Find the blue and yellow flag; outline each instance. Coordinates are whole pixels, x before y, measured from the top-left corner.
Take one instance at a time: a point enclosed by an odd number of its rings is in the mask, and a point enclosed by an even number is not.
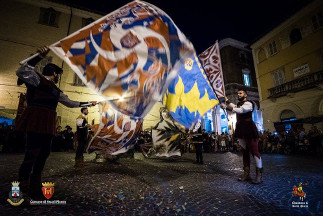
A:
[[[177,77],[170,84],[164,98],[163,102],[169,111],[174,120],[182,125],[186,128],[188,128],[200,118],[209,110],[218,104],[219,102],[209,82],[198,58],[196,55],[189,57],[185,60],[185,64],[180,68]]]

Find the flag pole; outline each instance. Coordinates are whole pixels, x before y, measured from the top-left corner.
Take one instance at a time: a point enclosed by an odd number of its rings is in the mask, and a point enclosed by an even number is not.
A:
[[[30,60],[38,56],[40,53],[37,52],[37,53],[29,57],[24,60],[23,60],[18,64],[22,65],[29,61]]]
[[[212,89],[215,94],[216,97],[219,102],[220,104],[220,102],[219,98],[214,88],[209,79],[207,75],[206,76],[210,84]],[[228,121],[229,121],[228,116],[226,110],[222,108],[223,111]],[[203,69],[206,74],[204,67],[199,59],[202,68],[203,68]],[[197,55],[198,60],[199,58]]]

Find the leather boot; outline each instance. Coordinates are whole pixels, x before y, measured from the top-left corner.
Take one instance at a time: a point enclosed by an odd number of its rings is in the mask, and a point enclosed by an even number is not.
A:
[[[240,178],[238,178],[238,181],[247,181],[251,180],[250,175],[250,167],[244,167],[243,170],[244,168],[244,173],[242,174]]]
[[[31,175],[30,178],[29,190],[28,195],[31,199],[36,200],[40,200],[44,199],[43,193],[42,190],[41,179],[41,175]]]
[[[256,167],[256,179],[251,182],[254,184],[259,184],[263,182],[263,168],[260,168]]]
[[[75,158],[75,163],[74,167],[77,168],[83,168],[84,166],[84,157],[79,157],[81,158]]]

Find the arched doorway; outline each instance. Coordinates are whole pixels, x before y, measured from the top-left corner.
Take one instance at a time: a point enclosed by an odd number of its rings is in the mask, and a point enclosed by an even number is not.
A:
[[[296,116],[294,112],[290,110],[284,110],[281,112],[280,119],[282,122],[285,121],[291,121],[296,120]]]
[[[281,134],[286,132],[287,133],[292,132],[290,131],[296,132],[302,128],[303,126],[303,124],[298,120],[294,111],[288,109],[284,109],[286,110],[281,111],[280,116],[280,122],[273,123],[277,132]]]

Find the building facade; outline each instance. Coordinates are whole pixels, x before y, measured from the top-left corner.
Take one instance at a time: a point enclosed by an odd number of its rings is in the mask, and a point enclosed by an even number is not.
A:
[[[248,99],[253,101],[256,106],[253,114],[253,118],[257,126],[259,131],[263,130],[262,116],[259,104],[259,96],[257,88],[257,84],[251,50],[248,46],[248,44],[231,38],[227,38],[219,41],[219,45],[222,68],[226,95],[230,101],[236,104],[238,103],[237,94],[238,90],[241,89],[247,91]],[[202,124],[207,131],[215,131],[219,133],[226,132],[230,134],[234,133],[236,121],[236,115],[232,113],[226,113],[218,106],[212,110],[205,116]]]
[[[323,100],[322,88],[323,79],[323,1],[315,0],[273,29],[251,45],[253,55],[260,98],[260,106],[263,111],[264,127],[266,130],[282,132],[292,129],[299,129],[303,127],[307,130],[315,123],[322,130]]]
[[[11,118],[16,118],[19,102],[26,91],[25,86],[17,86],[16,82],[17,78],[15,73],[19,66],[19,62],[25,59],[36,52],[37,48],[54,43],[101,17],[102,15],[64,5],[42,0],[14,0],[10,1],[0,0],[1,7],[0,8],[0,45],[1,49],[0,58],[0,116]],[[44,59],[35,67],[40,71],[48,61],[63,67],[64,72],[59,83],[59,88],[73,100],[80,101],[101,100],[101,97],[85,86],[70,68],[59,59],[54,53],[50,52],[47,58]],[[63,128],[69,124],[75,131],[75,120],[80,113],[80,109],[71,109],[59,104],[57,110],[58,116],[57,121]],[[98,106],[89,109],[89,121],[95,118],[95,123],[99,123],[99,119]]]

